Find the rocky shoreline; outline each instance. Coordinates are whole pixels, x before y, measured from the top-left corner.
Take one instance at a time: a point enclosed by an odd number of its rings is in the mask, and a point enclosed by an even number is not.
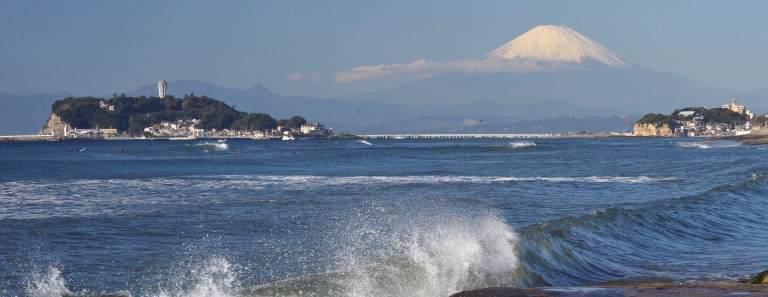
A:
[[[721,296],[768,296],[768,269],[748,279],[738,282],[714,282],[685,284],[664,282],[642,283],[636,284],[616,282],[591,285],[564,287],[518,288],[499,287],[470,290],[453,294],[449,297],[548,297],[552,296],[567,297],[611,297],[615,296],[638,297],[663,296],[698,297]]]
[[[611,297],[615,296],[638,297],[663,296],[684,296],[688,297],[721,296],[768,296],[768,285],[755,285],[739,283],[703,283],[701,284],[652,284],[630,285],[585,286],[573,287],[533,288],[491,288],[466,291],[451,295],[451,297],[548,297],[552,296],[565,297]]]
[[[761,129],[761,130],[748,134],[737,136],[718,137],[717,139],[731,140],[738,141],[746,145],[759,145],[768,144],[768,129]]]

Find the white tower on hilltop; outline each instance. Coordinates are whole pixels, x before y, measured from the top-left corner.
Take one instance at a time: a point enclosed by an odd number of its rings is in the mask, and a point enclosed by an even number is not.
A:
[[[159,98],[163,98],[166,96],[167,84],[165,80],[164,79],[164,74],[161,79],[158,83],[158,90]]]

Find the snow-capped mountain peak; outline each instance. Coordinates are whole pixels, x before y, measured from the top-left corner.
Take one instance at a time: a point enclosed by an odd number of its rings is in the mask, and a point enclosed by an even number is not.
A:
[[[594,60],[612,67],[619,67],[630,66],[631,64],[612,51],[600,45],[581,34],[565,26],[544,25],[536,27],[489,53],[483,58],[522,59],[532,59],[542,61],[576,63],[580,63],[586,60]]]

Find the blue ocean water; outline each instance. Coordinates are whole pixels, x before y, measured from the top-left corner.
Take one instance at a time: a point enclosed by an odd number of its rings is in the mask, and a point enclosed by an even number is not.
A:
[[[320,140],[271,141],[234,140],[221,143],[210,140],[178,141],[71,141],[36,143],[0,143],[0,296],[44,296],[117,294],[143,296],[445,296],[462,290],[495,286],[562,286],[660,277],[679,282],[734,280],[766,269],[768,233],[763,231],[768,211],[768,152],[761,146],[742,146],[735,142],[679,139],[584,138],[568,139]]]

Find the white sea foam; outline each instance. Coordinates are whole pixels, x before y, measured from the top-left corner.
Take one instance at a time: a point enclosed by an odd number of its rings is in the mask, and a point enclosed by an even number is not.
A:
[[[204,143],[200,143],[196,144],[196,146],[200,146],[206,149],[210,149],[217,150],[221,151],[229,149],[228,144],[224,142],[202,142]]]
[[[364,140],[358,140],[356,143],[362,144],[370,146],[374,145],[368,141]]]
[[[144,292],[140,296],[169,297],[221,297],[240,296],[240,290],[237,272],[229,261],[219,257],[214,257],[201,263],[191,263],[177,274],[173,275],[157,284],[158,288],[151,292]],[[52,267],[44,271],[32,273],[25,287],[25,296],[36,297],[56,297],[74,295],[90,296],[89,291],[74,293],[68,289],[65,281],[59,269]],[[120,295],[131,296],[131,292],[119,292]]]
[[[32,273],[31,277],[28,281],[25,290],[26,295],[32,297],[48,297],[69,295],[73,293],[66,287],[66,283],[59,269],[52,267],[43,272],[36,272]]]
[[[218,257],[214,257],[205,262],[192,264],[184,271],[168,280],[170,284],[164,284],[157,294],[152,294],[153,296],[162,297],[222,297],[237,296],[239,284],[237,278],[238,275],[233,266],[228,260]]]
[[[721,148],[738,147],[742,145],[738,142],[732,141],[706,141],[702,142],[678,142],[677,145],[681,147],[688,148],[710,149],[715,148]]]
[[[352,273],[340,282],[345,289],[348,296],[446,296],[467,289],[513,284],[518,263],[515,247],[518,239],[516,233],[499,217],[489,214],[479,216],[453,211],[436,213],[425,209],[417,214],[408,213],[391,217],[384,217],[370,221],[349,231],[351,235],[347,242],[351,247],[343,250],[342,261]],[[392,229],[381,230],[379,225],[387,225]]]
[[[549,177],[545,176],[452,176],[430,175],[392,176],[329,176],[307,175],[217,175],[215,176],[196,176],[181,178],[129,179],[95,180],[74,180],[56,183],[40,181],[10,182],[0,182],[0,192],[4,200],[0,204],[0,219],[13,218],[28,219],[33,218],[71,216],[90,216],[123,214],[128,211],[155,209],[164,205],[179,205],[202,202],[211,203],[210,195],[217,195],[232,189],[246,189],[251,190],[272,189],[276,191],[297,190],[321,190],[336,187],[369,187],[413,185],[468,184],[538,183],[599,183],[644,184],[662,183],[679,180],[677,177],[621,176]]]
[[[543,177],[539,176],[525,177],[481,176],[439,176],[435,175],[415,176],[360,176],[336,177],[305,175],[292,175],[290,176],[226,176],[232,180],[240,180],[244,184],[251,183],[261,185],[299,185],[303,187],[314,185],[325,186],[325,185],[378,184],[398,185],[407,184],[473,183],[478,184],[513,182],[551,182],[560,183],[564,182],[585,183],[655,183],[679,180],[681,178],[675,177],[624,176],[597,176],[575,177]]]
[[[527,142],[512,142],[507,145],[508,147],[515,148],[519,148],[532,147],[536,146],[536,144],[535,142],[531,142],[525,141]]]

